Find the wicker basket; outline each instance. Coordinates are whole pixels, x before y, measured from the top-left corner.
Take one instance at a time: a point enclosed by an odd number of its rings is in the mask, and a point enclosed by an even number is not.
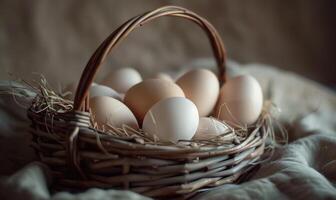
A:
[[[264,152],[269,126],[265,117],[260,117],[257,124],[246,129],[246,134],[240,135],[241,131],[233,130],[231,134],[235,134],[234,140],[228,143],[220,143],[212,141],[192,141],[174,144],[146,142],[146,140],[137,134],[129,134],[125,136],[119,136],[104,132],[93,127],[89,107],[88,90],[99,67],[111,51],[130,33],[135,29],[157,18],[164,16],[173,16],[187,19],[199,25],[206,33],[210,41],[219,70],[218,77],[222,85],[225,81],[225,52],[222,41],[214,27],[206,20],[194,13],[184,8],[173,6],[165,6],[150,12],[139,15],[129,20],[112,33],[99,47],[92,56],[82,74],[73,103],[61,98],[53,92],[49,92],[48,101],[45,95],[37,95],[28,111],[28,115],[32,122],[31,131],[33,138],[32,144],[39,155],[41,160],[49,166],[54,176],[54,188],[73,190],[80,190],[92,187],[120,189],[125,189],[137,192],[150,197],[161,198],[189,197],[198,192],[210,189],[216,186],[236,181],[249,170]]]

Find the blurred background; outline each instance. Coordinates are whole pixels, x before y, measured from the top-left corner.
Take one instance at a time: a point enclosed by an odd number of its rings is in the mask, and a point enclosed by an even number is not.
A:
[[[37,1],[0,0],[0,79],[6,79],[11,78],[8,74],[27,79],[34,77],[33,72],[44,74],[48,80],[54,83],[67,83],[79,80],[80,75],[87,61],[98,46],[111,32],[128,19],[136,15],[161,6],[170,4],[179,5],[192,10],[209,20],[218,30],[222,37],[228,53],[229,58],[240,63],[262,63],[272,65],[282,69],[292,71],[319,82],[331,88],[336,88],[336,66],[335,62],[336,44],[336,0],[284,0],[280,1],[272,0],[243,0],[239,1],[227,0],[216,0],[208,1],[196,0],[190,1],[158,0],[128,0],[120,1],[108,0],[92,1],[88,0],[58,1]],[[211,50],[205,35],[199,27],[187,21],[175,18],[162,18],[136,31],[127,38],[125,42],[116,49],[98,75],[98,80],[112,67],[132,66],[145,72],[161,71],[180,68],[193,59],[203,57],[212,57]]]

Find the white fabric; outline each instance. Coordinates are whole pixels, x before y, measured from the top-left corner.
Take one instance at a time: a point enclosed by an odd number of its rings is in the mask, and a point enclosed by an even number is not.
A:
[[[289,144],[275,149],[275,153],[270,161],[263,163],[260,168],[250,180],[239,185],[235,184],[229,184],[208,192],[197,195],[193,199],[331,199],[336,199],[336,94],[314,82],[305,79],[294,74],[278,70],[272,67],[254,64],[242,66],[230,61],[229,68],[230,74],[249,73],[256,77],[262,85],[265,95],[269,90],[272,95],[272,99],[282,110],[280,118],[284,123],[288,124]],[[148,199],[131,192],[110,190],[92,189],[79,194],[72,194],[64,192],[51,195],[48,188],[52,180],[46,166],[37,162],[30,162],[37,158],[29,146],[30,136],[28,132],[29,121],[26,117],[25,109],[18,106],[16,102],[26,105],[30,102],[23,102],[23,98],[17,97],[15,102],[11,95],[0,95],[0,172],[2,176],[0,183],[0,199],[19,199],[24,196],[26,200],[33,199],[127,199]],[[0,91],[9,87],[9,83],[2,81],[0,85]],[[198,66],[211,64],[208,60],[196,62]],[[33,94],[23,91],[21,95],[28,96]]]

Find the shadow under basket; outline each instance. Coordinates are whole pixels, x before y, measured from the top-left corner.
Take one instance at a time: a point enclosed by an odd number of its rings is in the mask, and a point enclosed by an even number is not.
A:
[[[235,182],[241,177],[248,175],[249,171],[264,152],[266,140],[271,126],[268,112],[264,110],[256,123],[250,127],[233,130],[223,137],[204,141],[183,141],[176,143],[162,143],[148,140],[143,136],[126,127],[118,131],[125,132],[125,136],[97,130],[93,125],[89,108],[89,97],[88,90],[99,67],[113,48],[135,29],[159,17],[166,16],[180,17],[194,22],[204,30],[210,41],[218,67],[218,75],[221,85],[225,82],[225,50],[221,39],[214,27],[206,20],[194,13],[184,8],[173,6],[166,6],[132,18],[117,29],[101,44],[92,56],[83,72],[78,85],[74,102],[65,99],[45,87],[40,88],[39,92],[28,111],[28,115],[32,122],[31,131],[33,138],[32,144],[42,161],[48,165],[53,173],[54,179],[54,188],[62,189],[73,191],[86,189],[91,187],[130,190],[153,198],[188,198],[199,192],[211,189],[224,184]]]

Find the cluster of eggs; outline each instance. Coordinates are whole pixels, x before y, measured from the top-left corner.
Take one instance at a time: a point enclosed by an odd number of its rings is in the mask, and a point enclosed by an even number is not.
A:
[[[212,71],[204,69],[194,69],[187,72],[174,81],[169,75],[161,73],[152,78],[143,80],[139,72],[132,68],[122,68],[107,75],[105,79],[99,84],[93,84],[90,89],[89,93],[90,97],[90,109],[99,128],[107,124],[115,128],[120,128],[126,125],[135,129],[141,128],[148,134],[156,137],[162,141],[168,141],[175,142],[180,140],[201,139],[209,139],[209,137],[220,135],[228,131],[228,127],[222,121],[233,126],[242,125],[249,125],[255,123],[261,113],[263,100],[262,91],[260,86],[256,79],[248,75],[243,75],[231,78],[220,88],[219,80]]]

